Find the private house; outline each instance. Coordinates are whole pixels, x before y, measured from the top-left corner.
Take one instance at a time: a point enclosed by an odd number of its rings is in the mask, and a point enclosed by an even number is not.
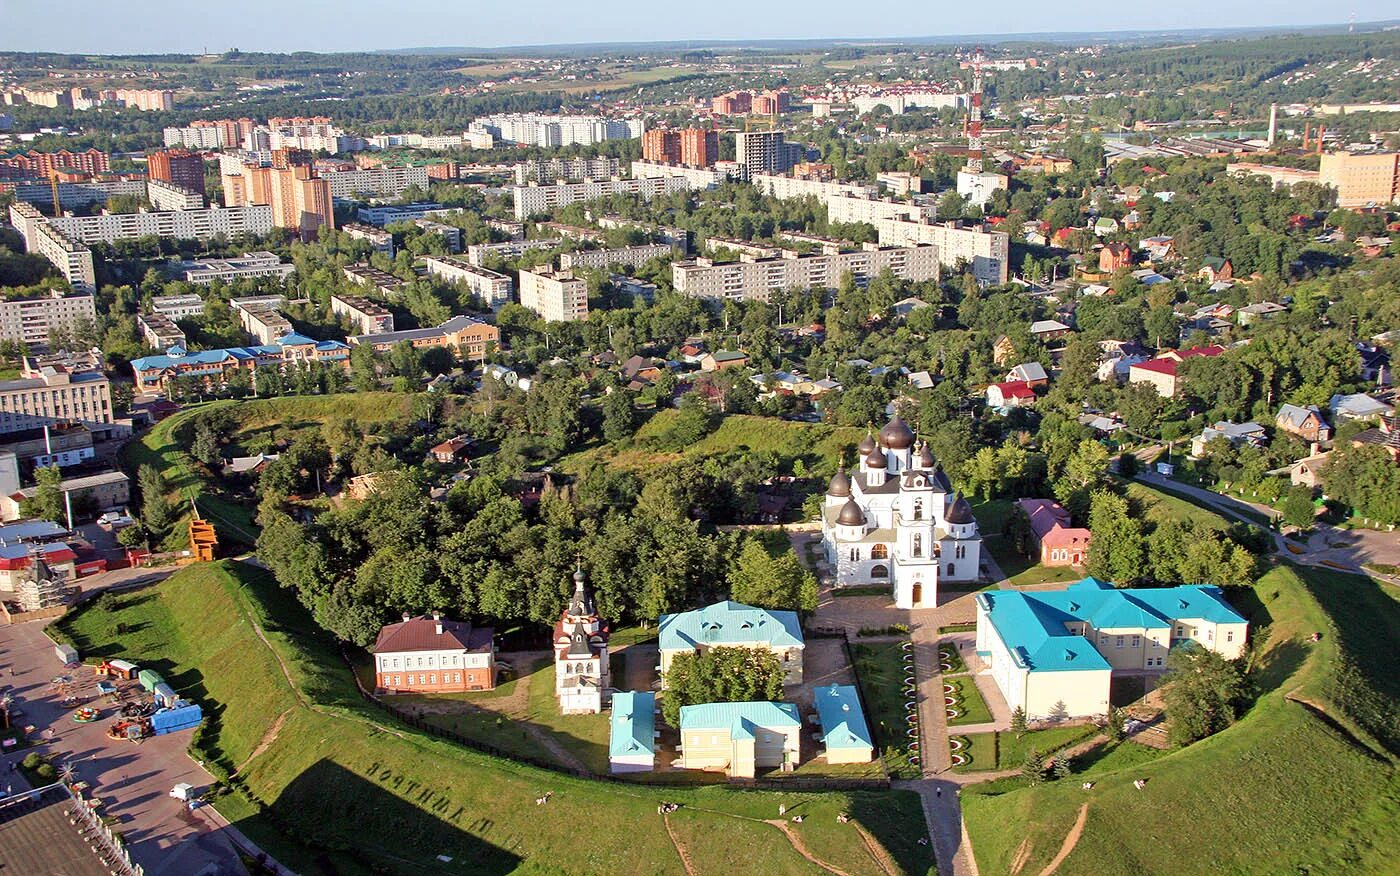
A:
[[[1008,335],[1001,335],[995,341],[993,347],[993,356],[995,364],[999,366],[1003,366],[1012,361],[1016,355],[1016,350],[1014,342]]]
[[[603,703],[611,687],[608,641],[609,629],[600,619],[585,585],[585,574],[578,568],[573,577],[575,588],[572,598],[554,628],[553,643],[555,666],[555,694],[563,714],[596,714],[602,711]]]
[[[1106,244],[1100,249],[1098,266],[1100,273],[1111,274],[1120,269],[1130,267],[1133,263],[1131,248],[1126,243],[1116,242]]]
[[[1030,384],[1024,381],[1009,381],[988,385],[986,392],[986,402],[989,407],[1000,409],[1032,405],[1036,399],[1036,395]]]
[[[821,730],[820,737],[828,764],[867,763],[873,761],[875,748],[856,688],[850,685],[832,685],[828,687],[818,687],[812,695]]]
[[[1329,407],[1334,424],[1344,420],[1362,421],[1393,414],[1394,408],[1366,394],[1357,393],[1348,395],[1336,394],[1329,400]]]
[[[1051,341],[1062,338],[1071,333],[1072,329],[1064,323],[1054,319],[1032,321],[1029,330],[1029,335],[1035,340],[1047,345]]]
[[[1140,239],[1139,244],[1139,249],[1144,251],[1149,261],[1156,263],[1169,260],[1175,257],[1174,238],[1169,236],[1156,236]]]
[[[653,359],[639,355],[634,355],[623,363],[621,371],[622,376],[627,382],[636,381],[651,382],[661,375],[662,367]]]
[[[1257,447],[1266,442],[1267,434],[1263,426],[1253,422],[1237,424],[1219,420],[1212,426],[1204,428],[1200,434],[1192,439],[1190,455],[1194,459],[1198,459],[1205,455],[1206,447],[1212,440],[1223,437],[1236,447],[1248,444]]]
[[[390,694],[458,692],[493,689],[495,685],[495,654],[492,628],[474,628],[470,623],[445,620],[435,611],[431,616],[412,617],[406,612],[401,622],[382,627],[371,649],[375,662],[377,692]]]
[[[760,768],[779,768],[786,772],[795,768],[799,761],[801,723],[797,707],[789,703],[757,702],[715,703],[684,706],[680,709],[681,767],[685,769],[722,769],[732,778],[754,778]]]
[[[830,480],[822,510],[822,533],[826,559],[835,571],[835,585],[890,584],[897,608],[906,609],[936,606],[939,581],[970,582],[978,579],[982,540],[968,502],[954,490],[926,443],[916,444],[912,430],[896,415],[877,434],[868,434],[858,446],[859,468],[849,475],[842,469]]]
[[[656,708],[655,693],[648,691],[626,691],[615,693],[612,697],[609,744],[609,773],[650,772],[655,766],[656,724]]]
[[[1298,460],[1288,467],[1290,484],[1296,486],[1306,486],[1313,489],[1317,489],[1323,485],[1323,479],[1330,456],[1329,452],[1314,455]]]
[[[977,618],[976,648],[1011,710],[1022,708],[1029,720],[1106,715],[1112,679],[1115,673],[1156,675],[1165,671],[1168,651],[1189,641],[1234,660],[1244,652],[1248,629],[1247,621],[1227,603],[1219,587],[1191,585],[1163,588],[1116,589],[1112,584],[1088,577],[1061,591],[1024,592],[1001,590],[981,592],[975,598]]]
[[[439,464],[448,465],[458,462],[465,457],[473,441],[463,435],[457,435],[430,448],[429,453],[433,460]]]
[[[1118,221],[1111,217],[1101,217],[1094,222],[1092,226],[1092,230],[1095,235],[1099,237],[1103,237],[1117,233],[1120,229],[1120,225]]]
[[[1308,442],[1325,442],[1331,438],[1331,429],[1323,418],[1318,407],[1314,405],[1302,406],[1283,404],[1276,416],[1275,426],[1278,430],[1294,435]]]
[[[1092,534],[1088,529],[1070,526],[1070,514],[1057,502],[1047,499],[1020,499],[1015,502],[1017,513],[1023,516],[1028,526],[1033,548],[1041,564],[1048,566],[1081,566],[1085,561]]]
[[[1128,378],[1129,382],[1146,382],[1152,384],[1160,395],[1167,398],[1174,398],[1179,390],[1178,366],[1182,362],[1192,358],[1217,356],[1226,351],[1220,345],[1213,345],[1182,350],[1167,350],[1153,359],[1131,365]]]
[[[930,306],[928,303],[917,297],[909,297],[896,302],[891,308],[891,312],[895,318],[905,318],[915,310]]]
[[[795,612],[763,609],[732,601],[723,601],[700,609],[660,616],[658,640],[661,672],[666,673],[676,655],[682,653],[698,653],[713,647],[745,647],[772,651],[781,660],[786,672],[785,684],[800,684],[803,677],[803,654],[805,646],[800,622]]]
[[[1011,369],[1006,378],[1006,382],[1024,382],[1033,389],[1048,387],[1049,383],[1049,376],[1040,362],[1029,362],[1018,365]]]
[[[1379,447],[1387,452],[1396,463],[1400,463],[1400,417],[1390,416],[1381,416],[1377,427],[1371,428],[1359,433],[1352,437],[1352,446],[1361,446],[1366,445]]]
[[[1233,276],[1233,268],[1229,259],[1213,256],[1208,256],[1202,259],[1202,265],[1196,274],[1199,278],[1211,283],[1231,280]]]
[[[1376,383],[1379,387],[1390,384],[1391,368],[1391,357],[1388,351],[1380,346],[1358,342],[1356,347],[1361,359],[1360,375],[1363,380]]]
[[[1274,302],[1260,302],[1240,308],[1237,312],[1237,319],[1240,326],[1248,326],[1271,319],[1288,311],[1287,307]]]
[[[222,472],[227,477],[243,477],[255,479],[273,462],[280,458],[280,454],[264,454],[243,457],[231,457],[226,459]]]
[[[701,370],[707,372],[714,372],[747,366],[748,360],[747,354],[737,351],[721,351],[705,354],[700,361]]]

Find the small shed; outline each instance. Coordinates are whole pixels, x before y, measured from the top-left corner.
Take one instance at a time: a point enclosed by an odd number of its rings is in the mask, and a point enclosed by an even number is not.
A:
[[[138,671],[138,678],[142,688],[148,691],[153,691],[157,685],[161,684],[165,681],[160,674],[150,669],[146,669]]]
[[[56,644],[54,649],[57,659],[65,666],[79,663],[79,655],[76,649],[69,645],[63,644]]]
[[[612,708],[609,749],[610,773],[646,772],[654,769],[655,751],[655,695],[649,691],[616,692],[612,698]]]
[[[814,692],[814,703],[818,714],[828,764],[859,763],[870,763],[874,756],[874,745],[856,689],[852,685],[835,685],[819,688]]]
[[[195,727],[202,721],[202,711],[198,705],[181,700],[174,703],[173,707],[160,710],[153,715],[150,722],[154,735],[159,736]]]
[[[136,678],[140,670],[136,664],[120,659],[113,659],[105,662],[98,670],[111,677],[130,680]]]
[[[166,708],[173,706],[176,702],[178,698],[172,688],[166,682],[162,681],[155,685],[152,691],[157,707]]]

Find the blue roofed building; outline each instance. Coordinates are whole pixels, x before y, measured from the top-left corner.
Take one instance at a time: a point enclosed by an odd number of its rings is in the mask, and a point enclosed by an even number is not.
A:
[[[687,769],[722,769],[732,778],[753,778],[759,769],[775,767],[789,772],[799,764],[801,722],[797,707],[789,703],[759,702],[713,703],[684,706],[680,709],[681,767]]]
[[[318,341],[291,331],[271,344],[190,352],[180,345],[170,347],[165,353],[136,359],[131,362],[138,393],[165,392],[170,380],[179,377],[199,378],[213,389],[221,388],[232,375],[241,370],[248,372],[249,380],[258,368],[275,367],[284,370],[302,363],[319,362],[349,370],[349,347],[343,342],[331,340]]]
[[[661,616],[659,623],[659,648],[663,675],[669,670],[671,662],[678,653],[697,653],[712,647],[738,647],[761,648],[774,652],[782,662],[786,673],[785,685],[801,684],[803,673],[803,654],[805,646],[800,622],[795,612],[763,609],[732,601],[724,601],[696,610]]]
[[[826,757],[829,764],[870,763],[874,755],[874,742],[855,686],[833,684],[828,687],[819,687],[813,692],[814,705],[818,714]]]
[[[611,773],[640,772],[650,771],[654,768],[656,729],[656,707],[655,694],[649,691],[624,691],[613,693],[611,704],[609,755]]]
[[[1121,589],[1089,576],[1063,590],[1031,593],[1011,590],[986,591],[976,596],[978,655],[988,667],[1010,710],[1024,708],[1028,720],[1105,715],[1110,707],[1110,688],[1114,675],[1132,674],[1153,677],[1165,671],[1169,649],[1189,640],[1233,660],[1243,654],[1248,628],[1247,620],[1230,606],[1217,586],[1191,585],[1163,588]]]

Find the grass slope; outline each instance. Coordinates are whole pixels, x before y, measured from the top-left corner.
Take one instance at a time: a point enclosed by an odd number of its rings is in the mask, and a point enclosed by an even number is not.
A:
[[[229,561],[186,568],[160,585],[127,594],[105,596],[62,619],[58,627],[89,656],[123,655],[161,671],[179,691],[199,701],[210,716],[200,740],[211,769],[226,773],[235,769],[248,796],[224,795],[216,805],[237,827],[302,874],[436,873],[682,874],[682,862],[655,809],[660,800],[682,802],[686,851],[699,872],[752,873],[799,872],[804,864],[775,828],[755,820],[775,817],[780,802],[809,816],[791,827],[827,861],[848,873],[873,873],[870,853],[853,827],[857,822],[884,844],[905,873],[926,874],[933,862],[916,838],[926,833],[918,797],[910,793],[769,793],[717,787],[648,789],[572,778],[481,755],[416,733],[360,702],[344,661],[289,594],[258,569]],[[853,825],[837,824],[836,815],[851,812]],[[535,798],[552,791],[547,807],[536,807]],[[737,847],[758,852],[736,858]]]
[[[334,395],[242,400],[224,400],[190,406],[156,424],[138,440],[129,442],[123,450],[123,466],[134,480],[141,465],[152,465],[163,473],[169,489],[166,497],[180,506],[181,512],[164,546],[174,549],[187,547],[186,525],[190,515],[189,500],[196,500],[202,513],[214,523],[222,540],[252,545],[257,535],[252,508],[223,493],[202,476],[201,469],[188,452],[188,439],[182,440],[181,428],[201,412],[222,409],[230,411],[237,425],[236,436],[274,425],[289,430],[318,426],[333,419],[352,418],[364,425],[398,419],[407,414],[409,396],[386,393],[352,393]]]
[[[1028,844],[1021,873],[1038,873],[1055,855],[1083,803],[1089,803],[1087,822],[1079,842],[1057,871],[1060,876],[1112,873],[1233,874],[1321,873],[1365,874],[1391,871],[1400,846],[1400,776],[1397,772],[1400,664],[1390,644],[1400,635],[1400,603],[1374,580],[1359,576],[1285,566],[1270,571],[1238,601],[1250,612],[1255,631],[1267,625],[1268,635],[1254,660],[1253,680],[1262,695],[1235,726],[1195,745],[1157,757],[1107,756],[1087,772],[1097,783],[1089,795],[1080,789],[1079,777],[1034,788],[1007,786],[965,789],[962,803],[972,843],[982,872],[1009,872],[1023,839]],[[1143,791],[1132,787],[1135,778],[1149,779]],[[1315,630],[1324,633],[1320,643],[1307,641]],[[1311,707],[1289,697],[1305,697]]]

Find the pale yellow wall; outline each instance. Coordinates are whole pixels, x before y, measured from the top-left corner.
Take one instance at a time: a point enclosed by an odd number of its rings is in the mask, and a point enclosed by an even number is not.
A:
[[[682,735],[683,758],[685,769],[700,769],[727,766],[730,762],[733,755],[733,747],[728,730],[712,729],[686,730]]]
[[[1164,669],[1170,641],[1170,629],[1119,628],[1105,628],[1099,631],[1089,628],[1085,634],[1095,648],[1113,668],[1121,670]],[[1153,661],[1160,657],[1163,661],[1160,667]]]
[[[1025,709],[1028,719],[1034,720],[1054,717],[1059,704],[1063,704],[1064,714],[1070,717],[1080,717],[1106,714],[1109,708],[1109,700],[1111,669],[1056,672],[1033,672],[1028,674]]]
[[[798,761],[800,727],[776,729],[759,728],[755,734],[755,738],[732,741],[728,729],[691,729],[683,732],[682,739],[684,769],[703,769],[727,766],[731,776],[752,777],[756,769],[782,766],[784,750],[792,751],[791,762],[795,765]]]
[[[827,749],[826,754],[828,764],[867,763],[873,761],[873,752],[871,747]]]
[[[1176,377],[1152,371],[1147,371],[1130,367],[1129,380],[1133,382],[1151,383],[1160,395],[1167,398],[1173,397],[1176,389]]]

